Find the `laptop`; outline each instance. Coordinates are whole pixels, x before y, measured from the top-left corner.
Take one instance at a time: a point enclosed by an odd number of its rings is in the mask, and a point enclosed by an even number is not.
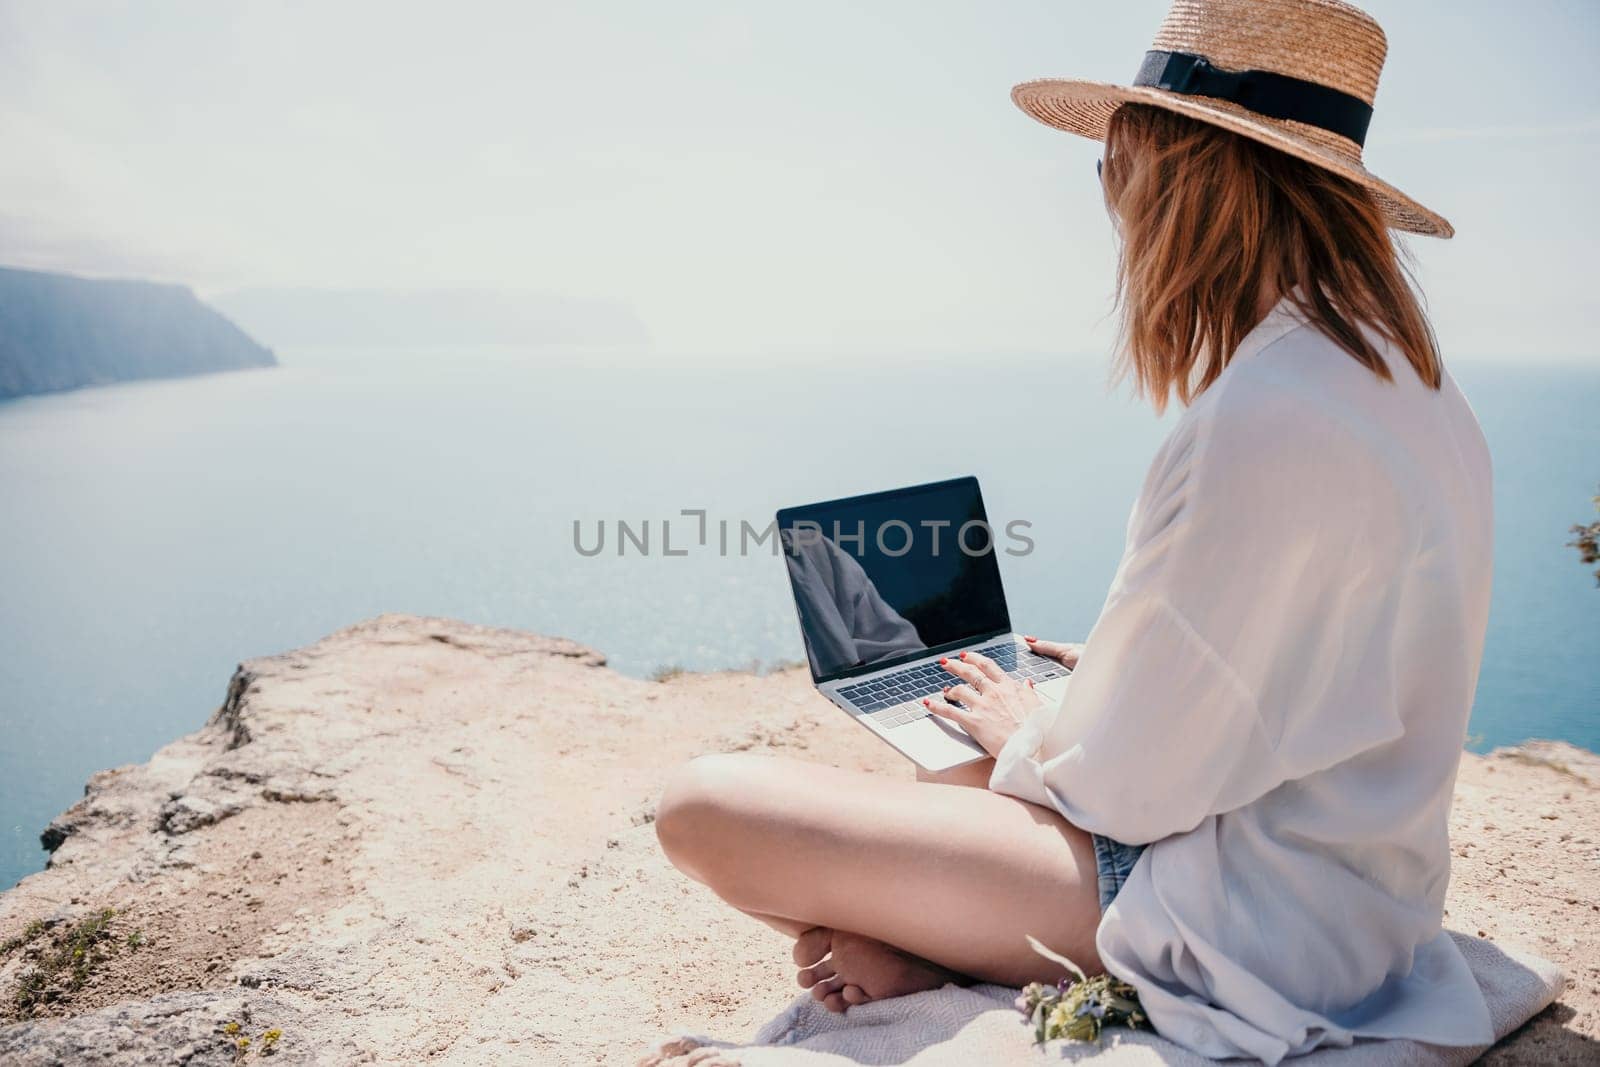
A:
[[[777,517],[778,538],[789,575],[813,681],[822,694],[881,739],[928,771],[944,770],[984,758],[988,754],[958,725],[930,713],[920,701],[959,681],[938,665],[939,659],[972,650],[989,657],[1015,678],[1032,681],[1046,699],[1056,699],[1070,672],[1057,661],[1034,654],[1012,630],[996,557],[1005,537],[989,525],[976,477],[962,478],[779,510]]]

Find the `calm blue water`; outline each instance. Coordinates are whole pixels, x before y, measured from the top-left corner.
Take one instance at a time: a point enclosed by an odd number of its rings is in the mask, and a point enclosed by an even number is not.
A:
[[[285,650],[379,611],[427,612],[569,636],[607,651],[618,668],[642,676],[667,663],[708,669],[799,658],[801,652],[781,564],[766,554],[725,558],[696,546],[688,557],[579,556],[572,546],[574,518],[592,543],[597,520],[649,520],[658,553],[661,521],[687,507],[708,509],[714,549],[718,519],[764,526],[777,506],[970,472],[982,477],[991,518],[1030,520],[1037,551],[1001,561],[1017,626],[1044,635],[1079,638],[1091,625],[1118,557],[1126,512],[1165,428],[1143,408],[1106,390],[1093,364],[1028,361],[885,366],[701,367],[507,351],[373,353],[290,350],[277,370],[100,389],[0,404],[0,886],[41,866],[37,831],[78,796],[91,771],[137,760],[205,721],[239,659]],[[1542,735],[1600,749],[1600,592],[1565,542],[1600,481],[1600,369],[1456,368],[1488,432],[1497,463],[1497,592],[1473,727],[1480,748]],[[994,401],[967,429],[939,429],[933,412],[966,410],[978,395]],[[693,541],[693,520],[678,519],[674,547]]]

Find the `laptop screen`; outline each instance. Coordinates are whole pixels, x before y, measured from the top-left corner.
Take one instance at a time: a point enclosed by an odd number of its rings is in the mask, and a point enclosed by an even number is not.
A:
[[[790,577],[813,678],[818,682],[863,673],[1007,632],[1011,628],[996,557],[995,531],[989,526],[976,478],[966,478],[782,510],[777,515],[779,538]]]

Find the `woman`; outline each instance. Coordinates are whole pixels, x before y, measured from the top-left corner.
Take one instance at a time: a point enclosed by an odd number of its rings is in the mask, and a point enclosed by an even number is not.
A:
[[[1013,99],[1041,122],[1104,141],[1103,191],[1122,243],[1118,277],[1126,369],[1158,409],[1173,395],[1187,408],[1154,461],[1130,520],[1126,551],[1097,624],[1082,649],[1040,641],[1035,647],[1077,668],[1060,706],[1047,705],[980,657],[949,663],[953,685],[930,709],[964,727],[995,758],[950,780],[909,782],[777,759],[723,755],[696,760],[671,780],[655,824],[670,859],[730,903],[794,937],[800,982],[833,1010],[958,980],[1024,984],[1061,976],[1025,942],[1030,934],[1093,973],[1103,968],[1133,984],[1159,1033],[1200,1053],[1269,1061],[1366,1036],[1477,1046],[1493,1041],[1485,1003],[1441,920],[1449,863],[1447,816],[1479,663],[1489,598],[1491,470],[1470,408],[1445,372],[1388,230],[1450,236],[1449,223],[1365,171],[1360,152],[1385,47],[1381,29],[1365,14],[1333,0],[1179,0],[1131,88],[1047,80],[1018,86]]]

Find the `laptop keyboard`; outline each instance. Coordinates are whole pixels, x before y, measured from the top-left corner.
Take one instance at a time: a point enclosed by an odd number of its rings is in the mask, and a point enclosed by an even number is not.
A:
[[[930,712],[920,703],[921,699],[961,682],[934,661],[905,668],[872,679],[842,687],[838,693],[863,713],[864,717],[884,728],[899,726],[928,716]],[[1009,675],[1020,680],[1039,682],[1067,675],[1069,671],[1057,661],[1040,656],[1008,640],[975,650],[993,660]]]

